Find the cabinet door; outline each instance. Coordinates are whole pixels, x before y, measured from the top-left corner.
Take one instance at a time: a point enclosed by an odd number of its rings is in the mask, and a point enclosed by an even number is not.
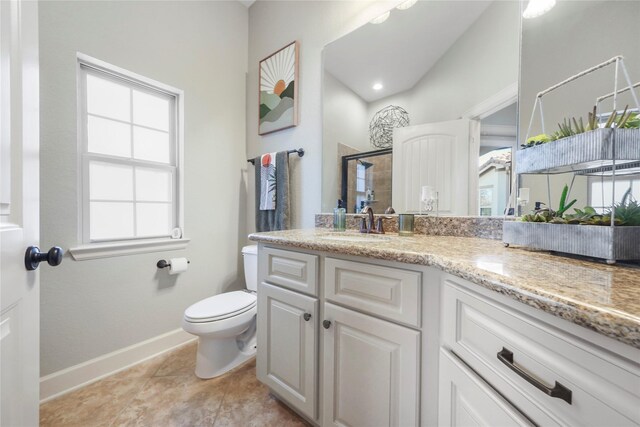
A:
[[[276,394],[309,418],[316,419],[317,367],[317,337],[318,323],[317,316],[318,300],[295,292],[261,282],[258,289],[258,326],[257,375],[259,380],[271,388]]]
[[[326,302],[324,320],[332,323],[323,322],[324,363],[323,368],[323,425],[328,426],[413,426],[419,423],[419,371],[420,332],[334,305]]]
[[[439,425],[452,427],[461,426],[532,426],[532,423],[489,386],[474,372],[449,351],[441,349],[440,356],[440,378]]]

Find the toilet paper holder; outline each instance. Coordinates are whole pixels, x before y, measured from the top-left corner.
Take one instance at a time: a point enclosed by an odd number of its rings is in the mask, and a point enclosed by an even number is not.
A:
[[[166,260],[162,259],[156,263],[157,268],[161,269],[172,266],[171,265],[171,263]],[[190,262],[191,261],[187,260],[187,263],[190,264]]]

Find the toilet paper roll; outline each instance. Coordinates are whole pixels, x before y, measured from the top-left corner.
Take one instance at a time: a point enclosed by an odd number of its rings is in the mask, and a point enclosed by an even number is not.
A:
[[[188,267],[188,260],[185,258],[173,258],[169,260],[170,264],[169,273],[171,275],[179,274],[186,271]]]

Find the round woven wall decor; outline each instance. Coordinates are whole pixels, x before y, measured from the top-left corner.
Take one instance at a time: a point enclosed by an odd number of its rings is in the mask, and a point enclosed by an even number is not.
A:
[[[393,129],[399,127],[404,127],[409,125],[409,116],[406,110],[398,106],[390,105],[375,113],[370,123],[369,127],[370,139],[371,145],[377,148],[388,148],[392,147],[393,141]]]

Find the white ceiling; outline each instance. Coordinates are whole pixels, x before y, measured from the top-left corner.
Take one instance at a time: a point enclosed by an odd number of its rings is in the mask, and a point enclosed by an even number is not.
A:
[[[324,68],[368,103],[394,94],[412,88],[454,43],[477,19],[492,1],[475,0],[469,1],[430,1],[420,1],[406,11],[393,9],[389,18],[381,24],[367,24],[328,45],[324,52]],[[372,85],[377,82],[383,83],[384,89],[377,91],[373,90]]]
[[[257,0],[237,0],[246,7],[248,8]]]

